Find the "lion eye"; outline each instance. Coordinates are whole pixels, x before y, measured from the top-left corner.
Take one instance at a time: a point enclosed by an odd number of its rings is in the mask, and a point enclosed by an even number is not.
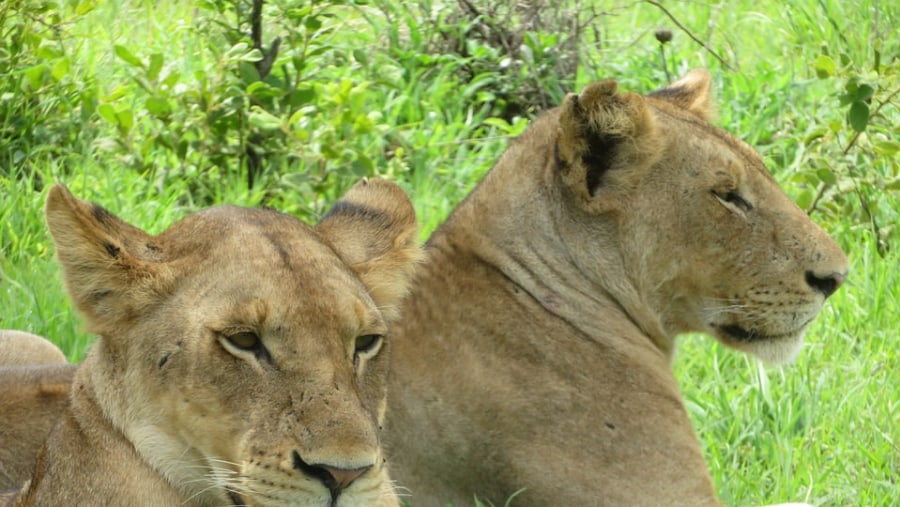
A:
[[[252,332],[239,332],[225,337],[229,343],[239,349],[247,351],[252,351],[261,345],[259,336]]]
[[[263,360],[271,363],[272,359],[261,339],[255,332],[243,331],[220,336],[219,340],[223,347],[234,355],[240,357],[245,352],[250,353],[258,360]]]
[[[752,205],[740,195],[737,191],[732,190],[724,193],[717,192],[713,192],[716,197],[721,201],[732,205],[744,212],[748,212],[753,209]]]
[[[356,338],[354,353],[356,355],[363,354],[375,350],[380,344],[383,338],[382,335],[374,334],[370,334],[368,335],[362,335]]]

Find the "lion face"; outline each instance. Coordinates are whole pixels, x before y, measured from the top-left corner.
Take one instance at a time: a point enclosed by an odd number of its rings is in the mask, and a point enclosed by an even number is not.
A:
[[[671,332],[705,331],[728,345],[757,355],[768,362],[789,361],[799,349],[805,330],[821,309],[825,299],[835,291],[846,277],[847,260],[837,245],[783,194],[754,151],[724,136],[692,137],[688,131],[701,127],[689,125],[672,125],[688,135],[671,139],[661,160],[683,160],[686,166],[676,167],[660,162],[653,169],[666,184],[649,178],[638,186],[631,216],[652,217],[653,222],[629,222],[623,229],[632,232],[633,247],[648,250],[633,267],[646,272],[658,286],[656,305]],[[659,203],[669,203],[667,212],[659,212]],[[651,202],[647,195],[655,195],[661,202]]]
[[[165,432],[173,445],[190,447],[190,459],[166,472],[175,477],[195,477],[201,491],[213,476],[219,487],[244,502],[264,504],[295,501],[299,496],[309,505],[330,505],[333,497],[341,505],[367,505],[390,492],[378,444],[378,415],[384,399],[387,359],[386,322],[362,284],[325,243],[297,223],[296,231],[282,232],[276,236],[249,241],[245,232],[221,236],[177,296],[142,319],[133,331],[157,338],[146,355],[158,359],[145,370],[154,380],[155,391],[147,394],[148,410],[125,432]],[[178,379],[193,379],[189,390]],[[175,328],[169,323],[185,323]]]
[[[155,238],[136,230],[97,207],[64,196],[80,213],[81,223],[54,204],[48,204],[48,214],[71,292],[100,338],[88,358],[100,401],[111,422],[132,442],[140,457],[197,505],[295,505],[345,507],[398,504],[385,469],[379,442],[379,426],[384,410],[388,354],[388,325],[398,300],[384,294],[403,295],[418,249],[414,246],[415,224],[411,205],[399,189],[385,182],[369,181],[353,189],[316,230],[292,218],[272,211],[222,207],[192,215]],[[88,265],[84,250],[102,244],[95,257],[107,256],[102,265]],[[89,234],[98,239],[91,245],[78,241]],[[373,281],[392,286],[369,289]]]
[[[614,82],[598,83],[564,105],[560,120],[563,154],[600,148],[606,150],[605,156],[579,154],[586,171],[578,177],[587,182],[585,203],[614,220],[627,277],[637,287],[643,304],[652,308],[666,336],[692,331],[707,332],[729,346],[755,354],[767,362],[783,362],[792,359],[800,347],[807,326],[819,312],[825,299],[841,285],[848,272],[847,259],[836,243],[784,194],[753,149],[709,123],[710,77],[705,71],[696,71],[649,97],[616,94]],[[579,124],[579,114],[585,127],[567,127],[568,122]],[[587,133],[587,137],[567,142],[566,136],[578,137]],[[604,133],[591,139],[591,128]]]

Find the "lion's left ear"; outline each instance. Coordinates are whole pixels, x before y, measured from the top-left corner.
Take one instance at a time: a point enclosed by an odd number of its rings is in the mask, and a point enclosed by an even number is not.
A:
[[[711,75],[707,70],[698,68],[690,71],[681,78],[666,87],[650,93],[649,97],[663,100],[698,115],[705,120],[710,121],[715,117],[715,107],[713,102],[712,83]]]
[[[332,244],[338,254],[358,275],[376,304],[388,320],[397,319],[400,302],[409,290],[416,263],[422,258],[422,251],[417,240],[417,224],[413,205],[403,190],[393,183],[380,179],[366,179],[356,184],[330,210],[316,227],[317,231]]]

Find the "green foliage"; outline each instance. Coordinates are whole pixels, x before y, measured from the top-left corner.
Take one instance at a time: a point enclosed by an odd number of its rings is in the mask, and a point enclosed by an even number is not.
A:
[[[573,89],[581,55],[581,46],[584,32],[596,15],[593,9],[580,0],[565,2],[536,1],[526,6],[508,2],[489,1],[473,1],[445,3],[426,1],[405,3],[376,1],[385,19],[392,20],[396,29],[389,32],[388,51],[404,68],[414,67],[431,74],[441,74],[460,82],[455,97],[466,109],[472,109],[481,117],[498,117],[508,121],[520,116],[533,116],[536,112],[555,106],[566,92]]]
[[[257,21],[277,20],[264,25],[278,35],[267,49],[245,29],[251,21],[251,2],[242,0],[199,1],[202,14],[195,23],[200,32],[214,34],[206,40],[205,52],[215,64],[194,69],[191,75],[182,75],[164,52],[134,53],[123,45],[115,45],[115,55],[130,68],[131,90],[109,96],[97,111],[112,128],[105,142],[131,167],[142,172],[168,171],[158,177],[190,179],[190,193],[200,202],[211,202],[222,175],[246,174],[248,188],[258,183],[272,191],[265,199],[278,199],[279,188],[293,190],[315,202],[319,196],[333,197],[333,188],[343,189],[356,179],[376,173],[372,154],[380,152],[380,143],[389,128],[367,102],[369,81],[348,75],[339,65],[364,65],[363,54],[330,38],[337,25],[334,10],[345,2],[335,0],[298,6],[296,2],[280,1],[266,3]],[[315,215],[319,207],[298,212]]]
[[[0,77],[0,145],[0,175],[11,176],[15,167],[30,167],[52,160],[68,161],[73,153],[86,153],[90,135],[89,119],[93,111],[96,91],[93,80],[79,75],[67,43],[69,39],[68,28],[93,8],[94,2],[87,0],[74,3],[74,7],[65,13],[58,9],[55,2],[40,0],[14,0],[0,4]],[[40,186],[41,180],[33,180],[35,185]]]
[[[830,54],[828,46],[824,46],[814,65],[817,78],[831,82],[837,90],[830,100],[837,102],[840,108],[827,108],[843,112],[843,118],[833,116],[823,125],[810,132],[804,140],[808,153],[809,169],[801,175],[817,189],[814,195],[810,192],[800,197],[800,204],[812,213],[817,211],[871,227],[881,257],[900,236],[897,226],[900,212],[895,206],[885,205],[881,197],[900,191],[900,143],[895,116],[888,116],[886,109],[897,109],[900,90],[900,54],[895,46],[887,59],[878,43],[864,59],[842,52],[834,59]]]

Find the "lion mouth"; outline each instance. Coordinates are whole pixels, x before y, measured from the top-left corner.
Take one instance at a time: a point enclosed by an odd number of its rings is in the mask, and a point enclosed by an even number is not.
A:
[[[755,330],[750,330],[739,325],[733,324],[727,325],[720,325],[716,327],[729,338],[739,342],[756,342],[766,340],[774,340],[790,338],[800,335],[806,327],[806,324],[790,332],[775,334],[767,334],[761,333]]]

